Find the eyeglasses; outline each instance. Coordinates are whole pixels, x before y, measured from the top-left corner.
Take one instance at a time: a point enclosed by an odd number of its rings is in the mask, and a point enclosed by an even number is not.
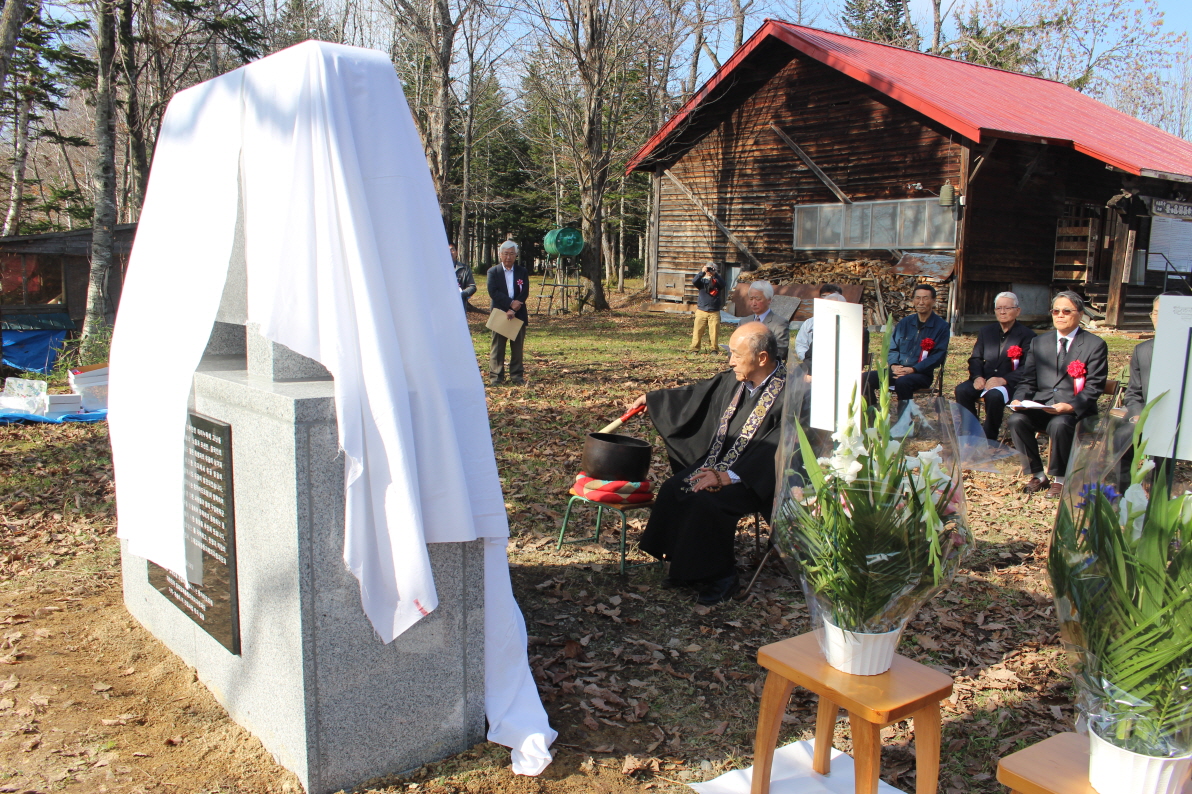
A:
[[[1075,309],[1051,309],[1050,313],[1054,316],[1064,315],[1065,316],[1071,315],[1077,313]]]
[[[1002,312],[1015,310],[1019,308],[1018,306],[1012,306],[1008,307],[1004,306],[995,306],[995,312]]]

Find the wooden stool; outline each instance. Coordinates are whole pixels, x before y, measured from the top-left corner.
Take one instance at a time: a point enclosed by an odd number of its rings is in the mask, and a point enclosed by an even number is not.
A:
[[[568,490],[571,496],[567,505],[558,537],[556,551],[566,544],[593,542],[598,541],[604,509],[617,513],[620,518],[620,573],[624,574],[628,568],[662,565],[662,560],[645,563],[626,564],[626,550],[628,527],[625,511],[652,508],[654,502],[653,498],[646,502],[627,504],[606,504],[578,495],[573,488]],[[597,506],[597,515],[594,535],[580,539],[564,540],[572,508],[576,501]]]
[[[783,717],[793,688],[797,684],[819,695],[813,762],[814,772],[829,775],[834,726],[840,707],[848,711],[854,746],[856,794],[874,794],[878,789],[880,762],[880,728],[911,716],[914,720],[917,775],[916,794],[935,794],[938,784],[941,735],[940,701],[950,696],[954,685],[950,676],[895,654],[892,669],[877,676],[848,675],[830,666],[821,651],[815,631],[759,648],[758,661],[768,672],[760,709],[755,745],[751,794],[768,794],[774,754]]]
[[[1004,758],[998,763],[997,780],[1011,790],[1012,794],[1096,794],[1088,782],[1089,762],[1089,736],[1073,733],[1061,733]]]

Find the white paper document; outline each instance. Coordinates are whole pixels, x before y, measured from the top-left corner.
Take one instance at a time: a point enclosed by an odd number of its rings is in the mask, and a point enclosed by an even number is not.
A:
[[[831,774],[826,776],[816,773],[812,767],[814,741],[798,741],[777,749],[774,756],[771,778],[770,794],[852,794],[856,791],[853,758],[836,749],[831,750]],[[692,789],[700,794],[750,794],[754,767],[744,769],[731,771],[713,780],[689,785]],[[879,779],[878,794],[899,794],[899,790]]]
[[[1045,404],[1030,400],[1022,400],[1018,406],[1010,406],[1012,410],[1029,409],[1044,409],[1050,407]]]
[[[515,339],[519,334],[524,322],[516,317],[512,318],[508,317],[506,312],[494,307],[486,324],[488,329],[509,339]]]

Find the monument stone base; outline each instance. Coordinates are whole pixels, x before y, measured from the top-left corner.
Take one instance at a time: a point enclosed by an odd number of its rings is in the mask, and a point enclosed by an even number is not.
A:
[[[235,535],[234,559],[240,654],[234,654],[149,582],[147,561],[122,550],[125,604],[134,617],[193,668],[235,721],[257,736],[278,762],[295,773],[310,794],[350,789],[370,778],[403,772],[466,749],[484,738],[484,582],[482,541],[428,545],[440,607],[388,645],[382,643],[361,608],[359,584],[342,561],[344,534],[344,460],[338,448],[332,383],[320,367],[296,367],[293,352],[260,338],[248,341],[218,324],[207,357],[195,376],[192,411],[231,426]]]

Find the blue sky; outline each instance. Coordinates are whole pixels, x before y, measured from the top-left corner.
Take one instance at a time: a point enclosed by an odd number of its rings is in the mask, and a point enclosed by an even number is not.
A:
[[[1165,15],[1164,21],[1168,28],[1177,32],[1188,33],[1192,28],[1192,0],[1157,0],[1157,6]],[[919,19],[921,23],[920,27],[924,29],[930,29],[931,5],[928,0],[911,0],[912,14]],[[837,5],[834,1],[827,5]]]
[[[1186,0],[1159,0],[1159,7],[1165,14],[1165,23],[1170,29],[1187,33],[1192,29],[1192,4]]]

